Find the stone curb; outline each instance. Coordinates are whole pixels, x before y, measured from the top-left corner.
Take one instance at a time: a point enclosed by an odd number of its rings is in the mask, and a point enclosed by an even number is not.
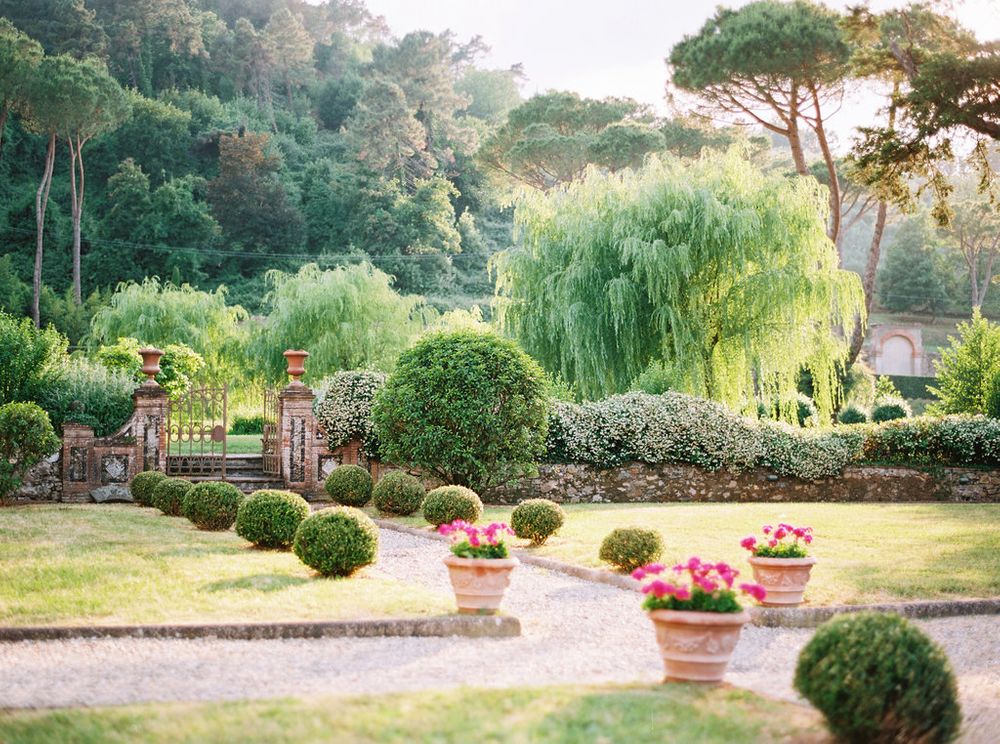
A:
[[[777,608],[753,607],[749,609],[752,624],[763,627],[782,628],[815,628],[836,615],[861,612],[895,613],[911,619],[928,619],[972,615],[1000,615],[1000,598],[987,599],[933,600],[863,605],[838,605],[781,609]],[[531,555],[520,549],[514,549],[513,553],[524,563],[592,582],[610,585],[623,589],[637,592],[641,592],[641,584],[629,576],[615,574],[605,570],[582,567],[551,559]],[[421,529],[400,525],[384,519],[376,519],[380,527],[430,539],[446,541],[449,538]]]
[[[95,638],[190,639],[248,640],[389,637],[443,637],[447,636],[507,638],[519,636],[521,630],[518,618],[507,616],[448,615],[439,617],[368,620],[198,624],[78,626],[46,626],[0,627],[0,642],[13,642]]]

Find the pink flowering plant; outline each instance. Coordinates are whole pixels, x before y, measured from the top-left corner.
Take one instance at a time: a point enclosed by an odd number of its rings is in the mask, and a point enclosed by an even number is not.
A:
[[[674,610],[725,613],[741,612],[742,608],[738,600],[738,593],[748,595],[761,602],[766,596],[766,590],[758,584],[742,583],[733,588],[739,572],[723,562],[711,563],[703,561],[696,557],[692,557],[686,562],[675,565],[670,573],[663,564],[653,563],[632,571],[632,577],[640,581],[650,580],[641,587],[645,597],[643,608],[647,610],[669,609]]]
[[[505,536],[514,534],[506,523],[494,523],[481,528],[459,519],[447,524],[440,525],[438,529],[439,534],[451,536],[452,541],[451,552],[459,558],[493,559],[509,558],[508,548],[504,540]]]
[[[807,546],[811,544],[813,537],[811,527],[795,527],[789,524],[780,523],[775,527],[767,524],[762,527],[763,538],[759,542],[755,536],[748,536],[741,541],[741,546],[752,553],[753,557],[768,558],[803,558],[808,556]]]

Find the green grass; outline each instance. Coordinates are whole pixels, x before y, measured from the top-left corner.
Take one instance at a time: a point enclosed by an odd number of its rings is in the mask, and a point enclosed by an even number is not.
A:
[[[659,530],[666,545],[664,559],[672,563],[696,555],[707,560],[732,562],[748,577],[752,575],[739,539],[749,534],[759,534],[760,525],[782,521],[815,528],[816,538],[811,553],[818,559],[806,597],[810,604],[866,603],[953,597],[1000,597],[1000,504],[818,504],[814,503],[566,505],[567,519],[561,531],[532,553],[586,566],[603,566],[597,555],[601,541],[616,526],[642,526]],[[483,521],[509,521],[511,508],[487,508]],[[416,517],[401,520],[412,525],[427,525]]]
[[[594,687],[571,686],[513,690],[473,690],[344,698],[293,699],[199,704],[165,704],[107,708],[17,712],[0,719],[0,740],[10,744],[40,744],[59,741],[77,744],[235,742],[271,744],[307,742],[457,742],[564,743],[661,742],[706,744],[740,742],[825,742],[817,715],[802,706],[767,700],[741,690],[671,684],[662,686]]]
[[[232,532],[199,532],[184,518],[163,516],[155,510],[128,505],[49,505],[0,508],[0,625],[185,622],[200,621],[263,621],[297,619],[335,619],[442,614],[452,611],[453,598],[391,579],[368,567],[351,579],[321,578],[289,552],[256,550]]]
[[[239,435],[227,434],[226,439],[226,446],[227,454],[259,454],[261,451],[261,434],[253,434]]]

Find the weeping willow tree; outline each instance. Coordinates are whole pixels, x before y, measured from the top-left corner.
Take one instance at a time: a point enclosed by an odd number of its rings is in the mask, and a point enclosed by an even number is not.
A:
[[[393,289],[390,276],[368,264],[338,267],[323,271],[314,264],[307,264],[292,275],[274,269],[265,275],[271,289],[265,298],[268,315],[251,340],[249,353],[260,371],[271,381],[285,380],[286,362],[282,355],[286,349],[303,349],[311,353],[307,365],[308,379],[317,380],[336,371],[366,368],[388,369],[396,358],[436,317],[435,311],[426,305],[421,296],[401,295]]]
[[[637,171],[610,176],[591,169],[581,181],[549,193],[525,192],[516,205],[515,219],[520,245],[495,256],[497,316],[501,329],[515,337],[547,370],[571,383],[584,397],[595,398],[626,390],[652,364],[670,377],[669,387],[746,409],[754,399],[794,400],[796,380],[802,368],[812,372],[818,409],[829,415],[837,397],[837,373],[855,322],[865,311],[859,277],[839,269],[836,249],[825,233],[827,197],[815,180],[762,173],[736,151],[705,156],[695,163],[653,159]]]

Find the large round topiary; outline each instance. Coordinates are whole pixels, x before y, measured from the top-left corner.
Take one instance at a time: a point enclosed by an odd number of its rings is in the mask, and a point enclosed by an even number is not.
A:
[[[922,632],[901,617],[893,614],[860,613],[839,616],[821,626],[800,654],[794,678],[795,688],[825,715],[830,731],[840,740],[855,742],[922,742],[929,744],[949,742],[957,735],[961,719],[954,675],[944,652]]]
[[[423,504],[423,517],[434,526],[450,523],[458,519],[471,523],[476,523],[482,517],[483,509],[482,501],[476,493],[470,489],[460,486],[443,486],[432,490],[427,494]]]
[[[637,568],[658,560],[662,554],[663,544],[660,534],[654,530],[633,527],[615,529],[605,537],[600,547],[599,555],[600,559],[609,563],[623,571],[630,572]]]
[[[853,403],[842,408],[838,415],[838,421],[844,425],[867,423],[869,419],[869,414],[862,406]]]
[[[517,537],[530,540],[534,545],[541,545],[562,526],[565,520],[565,514],[561,506],[550,500],[538,498],[525,500],[515,507],[512,513],[510,525]]]
[[[166,515],[171,516],[181,516],[184,498],[187,493],[193,486],[191,482],[183,479],[167,477],[161,480],[155,485],[152,495],[151,505],[158,509]]]
[[[293,550],[302,562],[326,576],[348,576],[362,566],[374,563],[377,557],[379,538],[378,528],[368,516],[356,508],[348,507],[334,507],[318,511],[301,522],[294,536]]]
[[[529,470],[544,451],[548,404],[544,372],[515,343],[491,333],[467,330],[429,335],[401,355],[395,370],[376,397],[371,414],[385,460],[438,476],[443,482],[463,485],[479,490],[506,481]]]
[[[152,506],[152,499],[155,488],[158,484],[167,478],[165,474],[159,471],[144,471],[136,474],[129,485],[130,492],[135,502],[142,506]]]
[[[298,525],[310,514],[309,504],[300,496],[288,491],[262,490],[253,493],[241,503],[238,509],[235,526],[238,535],[260,547],[269,548],[288,549],[292,545]]]
[[[246,496],[233,484],[222,482],[203,482],[194,485],[184,496],[182,514],[200,529],[215,531],[228,530],[235,522],[238,509]]]
[[[872,410],[871,417],[872,421],[878,423],[894,420],[908,418],[912,416],[912,409],[905,399],[893,396],[888,396],[879,399],[876,403]]]
[[[408,516],[420,509],[425,497],[425,490],[419,479],[402,471],[390,471],[380,478],[373,490],[372,497],[375,507],[383,514],[401,516]]]
[[[344,506],[359,507],[365,506],[371,498],[373,483],[372,477],[366,469],[354,464],[349,464],[335,467],[325,481],[325,489],[328,495],[336,502]]]

